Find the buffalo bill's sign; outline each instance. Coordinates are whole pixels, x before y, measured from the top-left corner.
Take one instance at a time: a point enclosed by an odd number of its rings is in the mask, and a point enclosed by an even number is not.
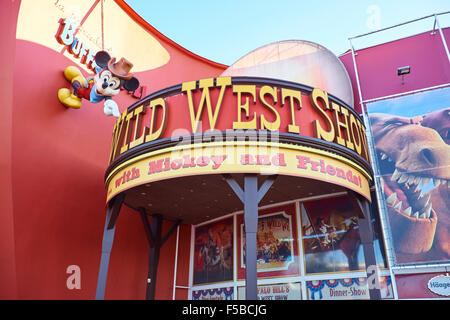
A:
[[[301,300],[301,283],[280,283],[282,284],[259,285],[257,288],[257,300]],[[245,300],[245,287],[238,287],[238,300]]]
[[[112,162],[126,152],[155,140],[203,132],[237,130],[254,130],[284,133],[315,138],[339,145],[354,152],[367,162],[369,160],[365,129],[360,117],[349,107],[320,89],[314,89],[294,83],[264,79],[249,79],[225,77],[220,77],[187,82],[152,94],[126,110],[115,124],[110,160]]]

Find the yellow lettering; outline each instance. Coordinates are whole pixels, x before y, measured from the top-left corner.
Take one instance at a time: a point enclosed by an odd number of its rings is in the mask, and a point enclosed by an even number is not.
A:
[[[145,140],[146,128],[144,125],[144,130],[139,138],[138,139],[137,134],[141,132],[143,118],[139,115],[144,114],[145,114],[146,110],[143,105],[133,110],[134,111],[134,115],[136,118],[135,122],[135,126],[133,135],[132,140],[129,145],[129,148],[132,148],[140,144],[144,143]]]
[[[357,121],[355,117],[352,113],[350,113],[349,122],[349,127],[354,145],[357,153],[361,156],[361,152],[362,142],[360,135],[359,128]]]
[[[233,129],[257,129],[257,123],[256,112],[253,113],[253,120],[244,122],[241,119],[241,111],[245,111],[246,118],[249,118],[249,97],[245,97],[245,102],[243,105],[241,100],[242,94],[250,94],[253,98],[253,103],[256,103],[256,85],[233,85],[233,93],[237,93],[237,121],[233,123]]]
[[[279,130],[280,124],[281,123],[279,114],[276,109],[265,100],[265,96],[266,94],[270,95],[273,99],[275,104],[277,103],[277,87],[263,86],[260,90],[260,99],[263,105],[270,109],[275,116],[275,120],[272,122],[267,121],[262,113],[261,118],[261,129],[267,129],[273,131]]]
[[[221,108],[224,94],[226,87],[231,85],[231,77],[220,77],[216,79],[216,84],[220,89],[219,97],[213,112],[212,107],[210,93],[209,89],[213,87],[215,79],[211,78],[199,80],[199,89],[202,89],[202,94],[199,105],[197,109],[197,113],[195,113],[193,98],[193,92],[196,88],[196,81],[186,82],[182,84],[182,92],[186,92],[188,97],[188,103],[190,115],[191,124],[192,128],[192,132],[195,133],[199,130],[199,124],[205,102],[207,109],[209,122],[210,126],[210,130],[214,130],[216,124],[217,118]]]
[[[315,87],[310,95],[311,104],[315,110],[319,112],[320,116],[326,121],[327,131],[320,125],[319,120],[315,120],[313,123],[313,129],[315,137],[321,139],[331,142],[334,142],[335,132],[332,121],[325,111],[325,110],[329,109],[329,104],[328,97],[327,93]],[[323,103],[325,108],[322,108],[318,100],[320,99]]]
[[[281,92],[282,98],[282,106],[283,106],[286,98],[289,98],[291,115],[291,124],[288,125],[288,127],[287,131],[291,133],[300,133],[300,130],[295,121],[295,112],[294,114],[295,106],[294,99],[298,102],[297,107],[298,111],[302,108],[301,101],[301,92],[297,90],[294,90],[282,88]]]
[[[130,124],[130,120],[134,117],[134,113],[132,112],[128,114],[127,113],[125,120],[126,118],[126,129],[123,141],[124,141],[124,143],[120,150],[120,153],[122,153],[128,150],[128,142],[130,138],[131,131],[129,130]]]
[[[363,124],[359,121],[358,120],[358,125],[360,132],[361,141],[362,149],[365,152],[360,154],[362,156],[369,162],[370,162],[370,158],[368,152],[368,146],[365,132],[365,128]]]
[[[337,133],[336,138],[337,142],[342,145],[354,150],[354,146],[352,142],[350,140],[350,135],[348,123],[347,119],[348,115],[348,111],[346,108],[342,107],[337,104],[333,102],[332,101],[331,106],[332,110],[334,110],[333,117]],[[345,131],[345,137],[343,138],[342,134],[341,129]],[[340,120],[340,115],[344,116],[343,117],[343,121]]]
[[[168,110],[166,106],[165,100],[162,98],[158,98],[153,100],[150,102],[149,108],[152,109],[152,113],[150,123],[150,128],[148,128],[149,135],[148,133],[145,138],[145,142],[153,141],[154,140],[158,139],[166,128],[167,124],[167,116]],[[154,126],[155,128],[156,122],[156,118],[157,111],[158,109],[162,109],[162,118],[160,127],[155,131]]]

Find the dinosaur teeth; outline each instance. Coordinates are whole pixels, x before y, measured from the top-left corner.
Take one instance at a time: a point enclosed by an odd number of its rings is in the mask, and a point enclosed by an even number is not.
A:
[[[401,173],[400,172],[400,176],[397,182],[399,183],[403,183],[407,181],[409,177],[408,176],[407,174]]]
[[[430,189],[439,187],[446,184],[450,192],[450,180],[441,178],[420,176],[412,173],[401,172],[399,169],[395,168],[390,180],[401,185],[398,187],[402,190],[401,195],[406,197],[407,200],[400,201],[399,196],[395,191],[386,198],[386,204],[393,208],[398,212],[408,217],[422,219],[427,219],[431,218],[432,205],[431,200],[431,193]],[[390,158],[386,154],[380,153],[382,159]],[[402,210],[403,202],[405,202],[406,209]],[[426,191],[427,193],[421,194]]]
[[[421,180],[420,176],[416,176],[414,180],[414,184],[416,184],[418,186]]]
[[[412,184],[413,184],[416,178],[415,176],[411,175],[410,175],[407,181],[407,183],[411,185]]]
[[[413,208],[409,207],[403,211],[404,214],[408,216],[411,216],[412,209]]]
[[[387,203],[392,206],[395,202],[397,199],[397,195],[395,192],[391,194],[386,200]]]
[[[424,210],[420,216],[422,219],[422,216],[427,219],[430,218],[431,214],[432,205],[430,202],[425,208]]]
[[[434,186],[437,187],[441,184],[441,180],[436,178],[434,178],[433,181]]]
[[[400,173],[396,168],[393,174],[392,173],[391,181],[395,181],[400,177]]]
[[[422,180],[422,187],[426,186],[431,180],[431,178],[425,177],[423,177]]]
[[[383,152],[380,152],[381,161],[382,160],[386,160],[387,158],[387,161],[392,162],[393,162],[393,159]]]
[[[425,208],[429,203],[431,196],[431,194],[427,194],[429,195],[423,195],[419,196],[419,197],[415,203],[415,207],[420,208]]]

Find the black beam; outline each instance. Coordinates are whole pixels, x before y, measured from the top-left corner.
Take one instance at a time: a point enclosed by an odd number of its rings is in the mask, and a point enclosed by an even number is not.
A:
[[[182,220],[179,219],[175,221],[175,222],[162,238],[161,241],[161,246],[164,245],[164,244],[170,236],[176,229],[180,224]]]
[[[107,229],[111,229],[115,227],[118,216],[125,197],[125,195],[124,193],[120,193],[113,198],[116,203],[116,205],[113,205],[111,209],[111,215],[108,224]]]
[[[154,245],[153,244],[155,241],[152,234],[150,225],[147,218],[147,214],[144,208],[139,208],[138,210],[140,214],[142,222],[143,222],[145,233],[150,247]]]
[[[125,194],[121,193],[109,201],[107,211],[106,218],[103,235],[102,244],[102,249],[101,258],[98,277],[97,284],[95,300],[103,300],[105,295],[107,276],[109,265],[110,255],[114,239],[115,230],[117,218],[124,200],[124,195]]]
[[[157,214],[150,216],[152,217],[151,230],[152,236],[154,241],[153,242],[149,249],[148,260],[149,265],[147,281],[146,300],[154,300],[155,296],[156,283],[157,277],[157,272],[159,260],[161,244],[162,215]]]
[[[149,244],[148,261],[148,274],[147,279],[146,300],[154,300],[155,294],[158,267],[160,254],[160,250],[162,246],[176,229],[178,227],[182,220],[178,219],[174,223],[164,236],[162,236],[162,225],[163,217],[159,214],[155,214],[151,215],[152,222],[150,224],[148,220],[148,216],[144,208],[139,208],[138,210],[142,219],[146,236]]]

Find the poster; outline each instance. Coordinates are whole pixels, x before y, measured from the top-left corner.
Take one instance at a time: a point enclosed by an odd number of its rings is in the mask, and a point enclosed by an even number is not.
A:
[[[207,289],[201,290],[193,290],[192,293],[192,300],[233,300],[234,292],[234,288],[232,287],[226,287],[222,288]]]
[[[194,268],[193,285],[207,283],[229,281],[233,281],[233,218],[227,218],[225,219],[195,228]]]
[[[258,221],[257,244],[257,267],[258,277],[270,277],[284,275],[295,275],[299,273],[298,266],[298,253],[297,236],[295,218],[295,205],[289,205],[287,206],[269,209],[259,212]],[[239,233],[239,240],[238,279],[245,279],[245,232],[243,216],[238,217]]]
[[[258,285],[257,290],[257,300],[301,300],[301,283],[282,283],[280,284]],[[245,300],[246,296],[245,292],[246,286],[241,286],[243,287],[238,287],[238,300]]]
[[[303,244],[305,255],[305,261],[306,273],[317,273],[343,271],[350,271],[364,269],[364,258],[360,244],[360,239],[357,216],[351,203],[345,196],[325,199],[305,202],[303,202],[304,210],[302,210],[302,222]]]
[[[306,282],[307,292],[309,300],[353,300],[370,299],[367,278],[349,278],[345,279],[317,280]],[[385,276],[380,278],[381,294],[382,299],[394,299],[390,276]]]
[[[363,249],[361,245],[357,215],[352,204],[346,196],[329,198],[304,202],[301,213],[302,221],[303,246],[305,257],[305,272],[309,274],[316,273],[338,272],[364,270],[365,264]],[[378,224],[374,222],[374,245],[376,260],[379,267],[386,268],[386,262],[380,229]]]
[[[258,220],[257,247],[257,267],[258,271],[268,271],[287,270],[289,265],[293,260],[292,226],[291,217],[283,212],[279,212],[259,217]],[[241,267],[245,269],[245,237],[244,224],[241,224],[241,234],[243,235],[241,238]]]
[[[384,204],[387,214],[393,240],[396,263],[402,264],[450,261],[450,207],[448,181],[450,177],[450,88],[444,88],[366,104],[376,157],[376,175],[380,178]]]

